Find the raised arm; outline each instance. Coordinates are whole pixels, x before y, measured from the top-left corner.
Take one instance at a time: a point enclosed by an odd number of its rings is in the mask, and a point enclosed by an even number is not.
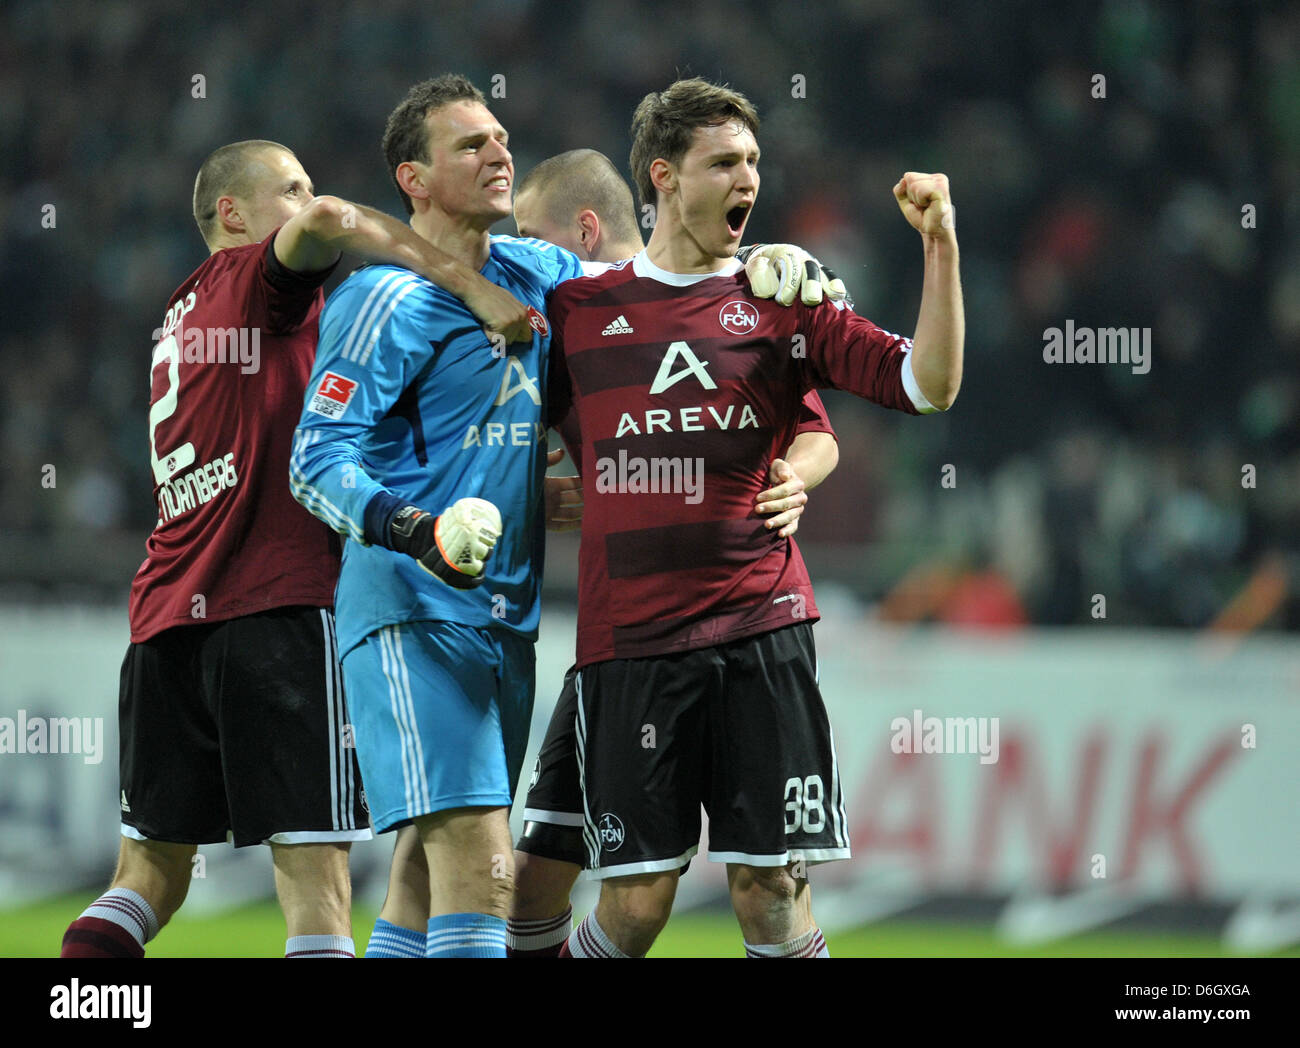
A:
[[[894,188],[894,195],[906,219],[923,237],[924,271],[921,303],[913,341],[912,372],[921,391],[933,406],[945,411],[954,402],[961,384],[964,340],[964,312],[959,273],[959,255],[955,229],[955,210],[951,202],[947,176],[907,171]]]
[[[274,244],[275,257],[288,269],[301,273],[323,270],[333,264],[344,250],[371,262],[398,265],[413,271],[462,300],[489,333],[503,336],[507,342],[530,341],[533,333],[527,318],[527,307],[505,290],[417,235],[409,226],[380,211],[331,196],[318,196],[279,229]]]

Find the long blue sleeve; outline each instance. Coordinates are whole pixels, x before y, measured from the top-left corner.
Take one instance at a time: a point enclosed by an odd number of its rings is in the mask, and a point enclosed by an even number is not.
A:
[[[340,534],[364,545],[378,536],[365,534],[366,509],[378,494],[405,505],[409,497],[380,482],[368,468],[365,449],[435,350],[427,335],[434,325],[437,308],[430,283],[406,270],[372,266],[353,275],[331,297],[321,317],[318,351],[293,447],[290,466],[291,491],[298,502]],[[391,460],[382,464],[386,482],[401,483],[400,471]],[[439,513],[443,507],[424,507]]]

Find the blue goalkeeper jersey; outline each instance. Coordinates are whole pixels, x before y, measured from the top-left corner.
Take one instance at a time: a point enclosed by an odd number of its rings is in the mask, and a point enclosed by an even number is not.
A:
[[[300,503],[346,538],[335,599],[340,657],[380,627],[418,620],[446,620],[478,627],[499,627],[536,639],[545,534],[542,508],[546,427],[544,413],[550,331],[544,319],[546,295],[561,281],[583,274],[582,263],[571,253],[540,240],[493,235],[483,275],[538,312],[532,342],[495,346],[463,303],[416,274],[394,266],[370,266],[353,273],[331,296],[321,316],[318,350],[292,452],[290,471],[291,492]],[[456,590],[423,571],[414,559],[377,544],[390,512],[408,503],[438,515],[458,499],[470,496],[488,499],[500,509],[504,532],[485,564],[485,583],[472,590]]]

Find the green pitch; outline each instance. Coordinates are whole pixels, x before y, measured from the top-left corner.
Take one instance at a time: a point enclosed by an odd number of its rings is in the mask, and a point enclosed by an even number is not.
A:
[[[832,957],[1215,957],[1226,956],[1217,938],[1206,936],[1101,931],[1073,937],[1035,949],[1012,948],[999,941],[988,926],[892,921],[826,935]],[[188,917],[182,912],[148,948],[150,957],[272,957],[282,955],[285,929],[277,906],[268,902],[226,912],[218,916]],[[91,900],[91,896],[70,896],[0,913],[0,957],[57,956],[63,930]],[[657,957],[743,957],[743,950],[734,918],[724,913],[692,912],[673,917],[650,956]],[[354,912],[354,934],[361,949],[377,914],[360,906]],[[1278,957],[1300,957],[1300,947],[1278,953]]]

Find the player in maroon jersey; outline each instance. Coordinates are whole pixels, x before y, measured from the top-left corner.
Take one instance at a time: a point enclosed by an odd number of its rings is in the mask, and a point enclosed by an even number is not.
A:
[[[575,751],[576,673],[571,670],[566,677],[535,766],[525,805],[525,827],[516,847],[516,891],[507,936],[512,956],[554,956],[572,930],[568,898],[584,861],[581,837],[581,797]],[[537,236],[572,250],[584,259],[615,262],[631,258],[644,248],[629,187],[608,158],[595,150],[573,150],[542,162],[520,181],[513,209],[521,236]],[[755,510],[769,516],[766,526],[786,538],[797,530],[807,494],[828,476],[838,461],[837,443],[819,396],[813,390],[804,398],[799,426],[787,453],[770,464],[771,487],[757,494]],[[581,438],[572,426],[563,435],[575,455]],[[567,526],[562,519],[553,529]]]
[[[569,403],[580,427],[584,505],[579,584],[577,745],[581,767],[586,860],[601,883],[600,902],[568,939],[573,956],[643,956],[669,917],[680,868],[698,849],[701,803],[710,815],[709,859],[727,864],[730,895],[750,956],[825,957],[825,942],[812,920],[806,865],[849,856],[847,828],[830,728],[817,685],[811,624],[818,616],[806,569],[795,543],[765,529],[754,505],[769,463],[790,445],[803,397],[811,388],[839,388],[913,415],[949,408],[960,384],[964,330],[953,214],[945,176],[908,172],[894,188],[896,200],[924,243],[924,285],[915,339],[900,338],[843,308],[779,308],[748,294],[734,256],[758,190],[757,116],[744,96],[696,78],[648,95],[636,111],[631,165],[642,202],[656,204],[658,220],[646,251],[603,275],[566,282],[552,293],[552,422],[561,420]]]
[[[249,141],[223,146],[206,159],[195,182],[194,215],[211,255],[173,294],[153,351],[149,425],[158,519],[130,595],[131,644],[123,666],[120,703],[122,843],[113,885],[64,934],[62,956],[142,956],[144,944],[168,921],[187,895],[196,845],[231,840],[237,846],[271,843],[277,891],[289,932],[286,957],[352,957],[348,862],[350,841],[371,837],[335,656],[332,605],[340,553],[333,533],[292,499],[287,482],[290,445],[313,359],[324,283],[345,249],[373,261],[403,264],[461,296],[491,330],[510,341],[532,337],[525,308],[507,292],[439,251],[405,225],[379,212],[331,197],[314,197],[312,183],[292,152],[275,142]]]

